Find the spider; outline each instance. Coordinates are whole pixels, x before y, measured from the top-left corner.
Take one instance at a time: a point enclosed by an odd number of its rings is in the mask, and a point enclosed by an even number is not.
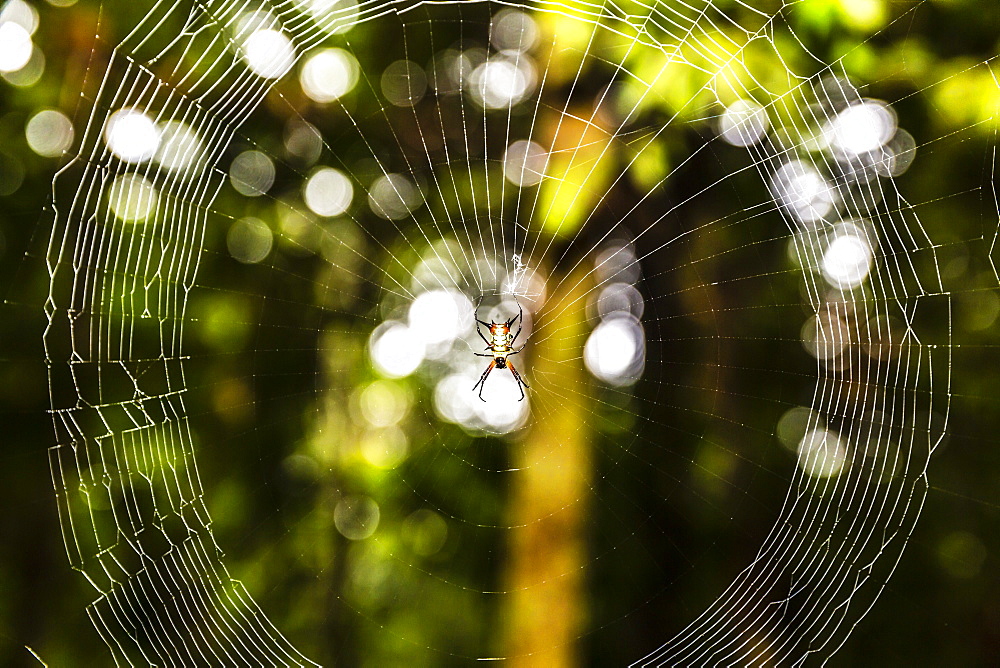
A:
[[[487,344],[486,349],[490,353],[474,353],[478,356],[494,358],[472,390],[479,388],[479,397],[482,401],[486,402],[482,395],[486,379],[494,368],[509,368],[518,384],[521,395],[519,402],[526,398],[522,387],[530,387],[520,376],[508,357],[521,352],[525,344],[517,350],[513,350],[512,345],[521,332],[523,325],[523,312],[518,302],[519,314],[504,322],[498,323],[492,322],[488,323],[478,319],[478,310],[482,299],[481,297],[475,308],[475,319],[477,323],[476,332]],[[511,336],[510,331],[513,323],[520,318],[520,323],[516,334]],[[490,334],[490,339],[485,338],[478,325],[487,327]]]

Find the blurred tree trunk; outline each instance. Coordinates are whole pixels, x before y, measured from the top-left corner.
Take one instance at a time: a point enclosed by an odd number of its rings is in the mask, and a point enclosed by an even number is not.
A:
[[[590,439],[585,401],[590,387],[583,365],[582,352],[587,333],[585,311],[587,283],[584,270],[576,272],[544,305],[550,319],[535,324],[536,330],[545,327],[532,354],[531,376],[540,381],[532,389],[536,420],[522,447],[515,449],[511,465],[519,470],[512,479],[509,544],[504,615],[505,639],[504,653],[514,666],[542,666],[556,668],[580,664],[577,643],[587,616],[584,567],[586,562],[585,518],[591,478]]]

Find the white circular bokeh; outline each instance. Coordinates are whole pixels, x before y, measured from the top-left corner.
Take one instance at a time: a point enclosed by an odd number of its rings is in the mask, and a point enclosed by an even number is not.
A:
[[[359,541],[368,538],[374,534],[378,527],[380,519],[380,510],[378,505],[371,497],[363,496],[346,496],[340,499],[334,508],[334,524],[338,531],[346,538],[353,541]]]
[[[470,300],[461,291],[437,289],[422,293],[411,303],[408,316],[409,326],[414,335],[418,337],[428,346],[433,346],[454,341],[472,328],[474,307]]]
[[[104,135],[107,146],[112,153],[125,162],[140,163],[147,161],[155,155],[161,140],[160,131],[153,119],[141,111],[129,108],[125,108],[111,114],[105,124]]]
[[[59,157],[71,148],[74,138],[74,130],[71,120],[63,112],[53,109],[44,109],[33,115],[26,125],[25,134],[28,145],[37,154],[44,157]]]
[[[154,157],[156,161],[169,171],[178,174],[198,175],[204,167],[205,159],[205,147],[196,131],[184,122],[171,121],[160,125],[159,129],[160,137],[160,144]]]
[[[762,140],[770,126],[770,121],[766,110],[760,105],[752,100],[741,99],[726,108],[718,121],[718,130],[723,139],[734,146],[747,147],[758,143]]]
[[[897,124],[896,114],[887,104],[876,100],[866,100],[847,107],[836,115],[828,124],[825,130],[825,134],[830,146],[835,152],[851,156],[861,155],[878,149],[890,141],[896,132]]]
[[[261,196],[269,190],[273,184],[276,174],[274,163],[267,155],[259,151],[250,150],[239,153],[233,160],[230,167],[230,181],[235,190],[244,196],[253,197]]]
[[[636,318],[624,314],[620,317],[616,317],[602,321],[590,334],[584,348],[584,362],[591,374],[606,383],[616,386],[631,385],[637,381],[643,370],[645,362],[645,337],[643,327]]]
[[[848,455],[846,447],[840,437],[833,430],[816,429],[807,432],[800,441],[797,451],[799,467],[808,475],[815,478],[827,478],[834,477],[840,474],[846,465]]]
[[[273,29],[263,29],[252,32],[243,42],[243,57],[249,68],[257,75],[269,79],[276,79],[285,75],[291,68],[295,59],[295,51],[290,39],[281,32]]]
[[[401,378],[412,374],[421,364],[425,356],[424,341],[404,323],[396,321],[387,321],[374,330],[368,343],[374,367],[384,376],[390,378]]]
[[[827,281],[831,286],[841,289],[850,289],[861,285],[867,278],[872,268],[873,262],[873,252],[870,244],[862,233],[850,231],[844,231],[832,237],[823,255],[822,262],[822,272]]]
[[[300,86],[309,98],[320,103],[332,102],[344,96],[354,88],[360,78],[360,67],[355,57],[347,51],[337,48],[330,48],[318,51],[309,56],[303,64],[299,77]]]
[[[0,22],[0,72],[4,73],[15,72],[27,65],[31,57],[34,48],[29,31],[19,24],[12,21]]]
[[[158,193],[152,183],[142,175],[131,173],[118,176],[112,183],[108,190],[108,201],[113,214],[119,219],[125,222],[139,222],[148,219],[155,209],[158,201]]]
[[[331,217],[340,215],[346,212],[352,203],[354,190],[351,180],[342,171],[328,167],[324,167],[318,169],[311,174],[303,186],[303,198],[308,208],[317,215],[324,217]]]
[[[406,217],[422,205],[424,200],[423,195],[413,182],[402,174],[390,174],[382,176],[375,180],[369,191],[369,205],[373,212],[380,217],[390,220],[398,220]]]
[[[508,181],[520,187],[531,186],[538,184],[544,176],[544,172],[548,159],[548,152],[537,143],[531,141],[519,140],[510,145],[506,152],[504,159],[504,174]]]
[[[227,247],[232,257],[244,264],[255,264],[261,262],[269,255],[273,245],[273,235],[268,225],[258,218],[246,217],[235,221],[230,227],[227,234]]]

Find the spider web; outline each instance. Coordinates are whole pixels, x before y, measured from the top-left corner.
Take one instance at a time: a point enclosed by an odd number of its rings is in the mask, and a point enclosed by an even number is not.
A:
[[[291,420],[283,410],[309,401],[311,450],[284,460],[298,466],[357,466],[341,449],[351,358],[373,359],[385,378],[413,377],[412,385],[377,384],[367,455],[435,521],[491,544],[554,515],[587,519],[617,512],[621,499],[662,497],[587,557],[587,566],[600,570],[667,513],[694,526],[697,512],[757,547],[749,562],[721,567],[731,580],[713,600],[686,600],[687,625],[621,659],[640,665],[795,663],[830,658],[875,603],[902,555],[925,499],[929,458],[942,437],[950,408],[952,342],[925,335],[924,322],[950,318],[951,308],[933,241],[895,177],[914,156],[904,129],[873,124],[897,122],[890,104],[867,100],[842,67],[813,58],[788,26],[797,3],[763,11],[742,3],[456,3],[156,3],[118,45],[95,40],[78,112],[79,148],[55,178],[50,219],[46,345],[56,443],[48,452],[67,556],[96,592],[87,611],[119,664],[312,664],[264,613],[282,607],[266,584],[251,593],[228,568],[197,465],[199,449],[224,446],[243,458],[230,434],[211,441],[199,424],[223,389],[234,415],[250,405],[274,420]],[[491,485],[524,470],[551,479],[568,464],[558,449],[538,455],[521,438],[534,425],[557,419],[569,405],[582,420],[568,432],[595,432],[595,474],[576,471],[560,504],[524,521],[487,507],[457,506],[444,486]],[[393,506],[373,493],[339,498],[336,528],[363,546],[355,580],[376,589],[377,559],[417,581],[433,602],[438,587],[484,597],[514,598],[523,588],[437,573],[372,530]],[[469,389],[484,367],[470,309],[483,296],[482,319],[499,321],[524,307],[528,398],[517,406],[509,377],[489,377],[481,406]],[[319,131],[321,113],[293,81],[316,51],[333,44],[357,63],[356,88],[320,106],[336,119]],[[689,548],[661,535],[670,553],[645,555],[671,565],[667,584],[570,634],[596,633],[689,579],[703,578],[720,538]],[[112,135],[122,109],[193,133],[170,152],[124,158]],[[316,179],[316,160],[289,146],[313,152],[351,183],[347,204],[326,217],[279,182]],[[495,656],[489,649],[418,638],[384,627],[348,595],[332,603],[373,621],[375,638],[465,659]],[[523,10],[545,39],[521,50],[496,47],[501,14]],[[363,42],[370,26],[384,26],[400,39],[406,59],[394,79]],[[202,282],[208,267],[224,266],[226,245],[246,266],[225,286]],[[225,388],[201,385],[207,365],[248,362]],[[620,365],[592,338],[604,326],[634,348]],[[253,331],[248,350],[196,355],[206,341],[240,342],[230,330]],[[561,369],[583,366],[604,382],[594,393],[560,377]],[[254,121],[271,109],[288,118],[283,145]],[[352,349],[347,312],[361,312],[370,350]],[[406,405],[414,436],[383,415],[387,406]],[[784,498],[768,498],[758,480],[783,479]],[[589,304],[582,329],[567,334],[562,323]],[[627,473],[637,466],[666,480],[666,488]],[[438,331],[450,310],[457,325],[451,338]],[[223,296],[247,305],[239,314],[224,311]],[[644,181],[650,162],[668,166]],[[275,460],[259,446],[249,458]],[[688,81],[679,99],[668,85]],[[852,126],[849,111],[869,113]]]

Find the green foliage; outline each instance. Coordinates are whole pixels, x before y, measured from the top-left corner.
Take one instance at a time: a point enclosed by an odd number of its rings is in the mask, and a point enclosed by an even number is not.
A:
[[[432,220],[499,219],[518,204],[513,187],[497,198],[505,183],[501,165],[472,172],[441,161],[426,171],[449,187],[421,186],[428,204],[411,219],[390,222],[371,214],[360,195],[357,216],[318,221],[302,212],[301,187],[309,172],[288,158],[269,197],[249,199],[224,184],[206,225],[205,248],[183,320],[187,360],[184,398],[196,454],[177,449],[178,437],[156,428],[112,444],[128,477],[157,481],[149,505],[172,503],[164,490],[197,469],[206,488],[193,493],[211,512],[211,526],[233,574],[305,654],[339,665],[465,665],[465,658],[501,651],[498,627],[501,581],[508,494],[504,475],[517,442],[471,435],[434,415],[424,379],[381,380],[371,368],[367,340],[379,320],[399,316],[428,257],[458,254],[464,242],[450,229],[424,239]],[[576,19],[592,5],[572,2],[538,17],[549,86],[562,91],[581,72],[584,92],[561,121],[542,127],[555,152],[534,211],[545,234],[562,241],[594,233],[593,211],[625,164],[634,191],[655,190],[657,212],[704,189],[697,179],[675,183],[669,176],[713,130],[720,107],[748,94],[774,100],[772,124],[790,122],[802,106],[796,86],[821,63],[836,62],[871,96],[894,101],[920,146],[914,167],[897,184],[940,249],[941,277],[957,301],[928,328],[940,342],[951,326],[972,353],[956,348],[949,368],[963,384],[955,411],[967,421],[936,458],[926,518],[876,611],[849,639],[836,665],[976,665],[994,655],[997,580],[990,556],[997,552],[995,485],[1000,456],[991,445],[997,426],[994,344],[999,305],[989,245],[996,230],[992,156],[1000,113],[995,10],[989,3],[807,0],[783,8],[780,23],[764,26],[753,7],[734,1],[717,5],[760,33],[720,25],[673,50]],[[701,403],[704,413],[733,411],[730,420],[767,440],[778,410],[802,402],[797,377],[734,374],[748,360],[723,357],[731,348],[706,349],[696,340],[678,342],[674,360],[639,388],[639,401],[592,392],[597,505],[590,523],[593,632],[583,640],[590,665],[609,665],[665,639],[749,561],[780,504],[795,464],[785,453],[745,454],[731,427],[708,431],[668,395],[718,385],[720,395],[765,398],[755,410]],[[2,378],[6,438],[0,485],[9,490],[0,568],[14,585],[0,593],[1,656],[24,658],[25,643],[54,665],[103,665],[108,652],[81,612],[96,590],[66,566],[45,451],[53,441],[40,339],[44,321],[46,219],[38,220],[59,161],[33,155],[24,139],[24,123],[37,108],[58,106],[84,123],[90,91],[81,78],[101,77],[112,46],[147,15],[145,4],[113,1],[61,8],[39,5],[48,69],[34,88],[0,83],[0,238],[6,297]],[[803,303],[784,246],[738,236],[725,217],[767,196],[759,179],[734,180],[725,197],[691,206],[684,225],[725,222],[691,252],[706,263],[662,253],[643,261],[658,295],[652,316],[671,326],[672,311],[692,314],[701,336],[728,305],[717,286],[733,276],[721,259],[737,238],[778,266],[768,293],[745,298],[756,307],[734,325],[760,334],[755,362],[785,356],[796,328],[772,321],[771,309]],[[375,137],[385,125],[377,74],[398,57],[428,62],[431,50],[401,38],[398,24],[374,21],[327,41],[352,50],[370,77],[344,99],[344,109],[308,102],[291,76],[240,129],[235,142],[281,154],[281,133],[299,111],[327,137],[320,163],[344,167],[362,188],[381,168],[361,157],[389,149],[340,143],[356,120]],[[99,477],[76,480],[56,494],[83,501],[65,521],[93,526],[105,564],[129,559],[116,531],[125,502]],[[226,252],[226,231],[236,219],[256,215],[275,233],[275,249],[260,266],[241,266]],[[103,297],[115,323],[155,309],[136,345],[156,339],[156,292],[126,295],[112,278]],[[345,499],[366,499],[378,507],[378,529],[365,539],[348,538]],[[628,71],[608,93],[643,131],[615,133],[625,119],[590,114],[621,61]],[[436,48],[487,36],[482,19],[435,28]],[[745,170],[747,160],[724,147],[700,165],[722,171]],[[135,244],[159,244],[153,221],[132,228]],[[718,379],[690,362],[701,355],[719,364]],[[130,391],[129,377],[108,375],[103,388]],[[679,592],[669,587],[693,565],[700,571]],[[650,228],[653,214],[639,212],[630,222],[636,231]],[[156,263],[140,270],[152,286],[161,274]],[[210,70],[195,50],[190,54],[196,75]],[[169,82],[174,63],[161,62],[155,72]],[[240,586],[229,583],[213,592],[222,601]],[[917,610],[935,610],[935,622],[916,618]],[[382,414],[365,413],[364,401],[375,402]],[[717,509],[736,503],[736,520]],[[100,40],[90,40],[100,10]],[[770,14],[776,3],[751,3]],[[652,421],[640,406],[663,412]]]

